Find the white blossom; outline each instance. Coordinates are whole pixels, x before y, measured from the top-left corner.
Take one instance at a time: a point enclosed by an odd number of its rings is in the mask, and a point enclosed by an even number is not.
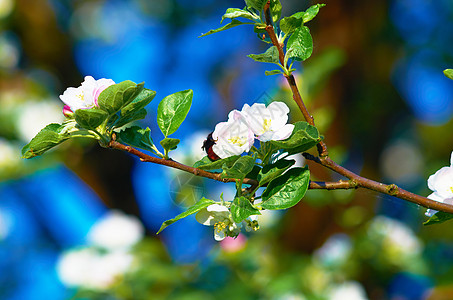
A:
[[[260,141],[264,142],[271,140],[283,140],[289,137],[294,129],[294,125],[290,124],[286,124],[288,120],[288,114],[290,110],[286,104],[282,102],[272,102],[267,107],[261,103],[256,103],[251,106],[247,104],[244,105],[241,111],[245,118],[250,128]]]
[[[235,237],[239,235],[242,224],[240,223],[235,223],[232,219],[232,217],[228,207],[220,204],[213,204],[199,211],[196,215],[196,220],[200,223],[207,226],[214,226],[214,237],[216,241],[222,241],[226,236]]]
[[[134,245],[144,237],[144,228],[140,221],[134,216],[125,215],[125,214],[119,211],[113,210],[106,215],[91,227],[87,237],[89,242],[94,245],[107,249],[128,249]]]
[[[133,261],[133,256],[127,252],[119,251],[102,253],[93,248],[82,248],[68,251],[62,254],[58,261],[57,268],[58,275],[60,279],[66,286],[73,287],[81,287],[94,290],[105,290],[111,286],[125,273],[130,269]]]
[[[328,299],[331,300],[367,300],[368,298],[366,294],[365,290],[361,284],[355,281],[350,281],[342,283],[342,284],[335,287],[330,291]]]
[[[428,187],[434,192],[428,196],[429,199],[444,203],[453,204],[453,151],[450,160],[450,166],[442,168],[428,178]],[[438,211],[427,209],[426,215],[430,217]]]
[[[225,158],[236,155],[240,155],[244,152],[248,152],[253,145],[254,141],[254,134],[248,126],[242,113],[236,110],[234,110],[229,113],[229,117],[227,122],[222,122],[217,124],[212,135],[213,139],[216,141],[212,148],[215,154],[216,154],[221,158]]]
[[[80,86],[76,88],[72,87],[67,88],[61,96],[60,94],[60,99],[66,104],[65,111],[67,116],[68,112],[68,107],[73,113],[78,109],[83,109],[92,108],[98,105],[98,98],[101,92],[111,85],[115,84],[114,80],[104,78],[96,80],[91,76],[85,76],[84,81]]]

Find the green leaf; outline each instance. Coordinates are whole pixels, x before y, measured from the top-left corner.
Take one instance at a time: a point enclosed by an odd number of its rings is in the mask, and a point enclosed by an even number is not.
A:
[[[148,89],[143,88],[140,92],[133,100],[133,101],[128,104],[121,109],[120,118],[127,118],[131,115],[142,109],[146,106],[152,101],[156,94],[156,92]]]
[[[144,129],[138,126],[132,126],[121,131],[117,133],[117,139],[118,141],[129,145],[135,147],[155,152],[155,147],[153,143],[152,139],[150,135],[151,132],[149,128]]]
[[[262,208],[271,210],[286,209],[296,205],[303,197],[309,186],[310,173],[307,167],[305,168],[294,168],[287,171],[287,172],[271,181],[262,195],[262,200],[261,204]]]
[[[266,5],[267,0],[245,0],[246,6],[251,8],[255,9],[260,12],[263,10],[265,3]]]
[[[453,219],[453,214],[448,213],[444,212],[437,212],[429,219],[425,222],[424,221],[423,225],[429,225],[438,224],[442,223],[451,219]]]
[[[77,123],[79,125],[84,128],[89,129],[95,129],[100,125],[107,119],[108,115],[108,113],[101,109],[97,108],[92,108],[90,109],[79,109],[74,112],[74,116]]]
[[[215,201],[209,199],[203,198],[200,200],[192,206],[190,207],[184,212],[178,215],[174,218],[166,221],[162,224],[158,232],[156,233],[158,234],[164,229],[168,226],[174,223],[179,220],[188,216],[194,214],[210,205],[215,203]]]
[[[251,54],[247,56],[258,62],[260,62],[273,63],[278,64],[279,60],[279,55],[278,50],[276,46],[271,46],[271,47],[267,49],[265,53],[259,54]]]
[[[225,163],[222,167],[223,170],[221,178],[232,178],[239,179],[243,180],[246,176],[247,174],[251,172],[254,166],[256,159],[256,157],[248,156],[242,156],[237,160],[235,161],[233,165],[229,168]]]
[[[282,159],[275,162],[275,163],[264,166],[260,171],[257,177],[258,182],[259,180],[259,185],[262,186],[266,184],[279,176],[295,163],[295,160],[286,160]]]
[[[160,142],[161,146],[168,152],[169,151],[176,149],[178,144],[179,144],[180,140],[178,139],[170,138],[166,138],[161,141]]]
[[[303,26],[297,29],[296,29],[289,39],[287,45],[288,50],[287,51],[286,56],[295,60],[299,61],[303,61],[310,57],[312,53],[313,49],[313,41],[309,30],[307,26]]]
[[[228,8],[224,15],[222,17],[221,22],[222,24],[223,20],[227,18],[232,19],[240,17],[245,18],[251,20],[259,20],[259,17],[258,17],[250,12],[245,10],[234,8]]]
[[[268,76],[273,75],[282,74],[284,73],[280,70],[274,70],[270,71],[265,71],[265,75]]]
[[[223,164],[224,165],[228,167],[232,166],[241,156],[237,155],[238,156],[233,156],[218,160],[214,161],[212,161],[206,156],[194,164],[193,167],[196,168],[203,170],[213,170],[222,169]]]
[[[241,222],[245,219],[252,215],[261,215],[260,211],[256,208],[254,207],[250,201],[250,200],[245,197],[241,196],[242,197],[236,197],[233,202],[230,208],[230,210],[234,222],[239,223]]]
[[[164,98],[159,104],[157,114],[157,121],[158,125],[165,137],[169,136],[177,130],[182,123],[186,117],[188,113],[192,103],[193,91],[189,89],[172,94]]]
[[[254,165],[253,169],[246,175],[246,178],[257,180],[259,173],[260,172],[262,168],[257,165]]]
[[[319,12],[320,8],[321,8],[327,5],[324,4],[317,4],[310,7],[304,12],[303,17],[303,22],[306,23],[314,19]]]
[[[69,138],[69,136],[63,135],[60,134],[60,130],[65,126],[53,123],[48,125],[44,128],[26,145],[22,149],[22,158],[29,159],[41,155],[50,149],[61,143]]]
[[[270,141],[271,144],[277,147],[286,151],[290,154],[294,154],[303,152],[313,147],[321,141],[317,128],[305,122],[299,121],[301,122],[296,122],[293,131],[291,135],[288,139],[280,141]]]
[[[447,69],[443,71],[444,75],[450,79],[452,79],[453,81],[453,69]]]
[[[111,115],[112,115],[119,111],[123,107],[132,102],[137,95],[142,91],[144,87],[144,83],[136,84],[133,82],[128,80],[117,84],[110,86],[100,93],[98,100],[98,104],[100,108],[106,111]]]
[[[282,6],[279,0],[270,0],[270,10],[272,15],[272,19],[274,24],[279,20],[281,16]]]
[[[146,109],[143,108],[139,110],[134,112],[129,113],[126,115],[122,116],[115,121],[113,125],[114,125],[115,128],[119,128],[125,125],[134,121],[140,120],[145,118],[147,114],[147,113]],[[115,117],[110,117],[113,118]]]
[[[280,29],[284,32],[288,34],[292,33],[302,26],[304,23],[308,22],[314,18],[318,13],[320,8],[326,5],[324,4],[316,4],[307,9],[305,12],[300,12],[296,13],[291,16],[283,18],[280,22]]]
[[[234,18],[231,22],[219,28],[210,30],[206,33],[205,33],[198,37],[203,37],[208,35],[222,31],[235,27],[239,25],[254,24],[256,23],[251,22],[242,22],[235,19]]]

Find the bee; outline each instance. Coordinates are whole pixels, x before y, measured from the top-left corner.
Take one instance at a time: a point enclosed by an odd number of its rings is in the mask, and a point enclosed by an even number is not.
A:
[[[215,144],[216,142],[213,138],[212,136],[213,132],[211,132],[207,137],[205,141],[203,142],[202,149],[206,151],[208,157],[211,161],[215,161],[220,159],[220,157],[215,153],[214,152],[212,148]]]

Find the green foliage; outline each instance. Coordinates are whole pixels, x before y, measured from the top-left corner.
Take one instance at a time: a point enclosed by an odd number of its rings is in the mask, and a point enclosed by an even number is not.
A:
[[[271,181],[262,195],[262,202],[261,204],[262,208],[271,210],[286,209],[296,205],[303,197],[309,186],[310,173],[307,167],[305,168],[295,168],[291,169],[282,175]]]
[[[147,112],[144,108],[147,105],[152,101],[156,94],[156,92],[145,88],[143,88],[137,96],[128,104],[121,108],[119,118],[113,121],[113,125],[118,128],[123,126],[131,122],[142,119],[146,116]]]
[[[83,128],[94,130],[104,122],[108,117],[108,113],[105,111],[98,108],[92,108],[90,109],[79,109],[75,111],[74,116],[77,123],[79,125]]]
[[[290,154],[294,154],[303,152],[313,147],[321,141],[317,128],[305,122],[300,121],[295,123],[295,126],[291,135],[288,139],[281,141],[270,141],[271,144],[277,147],[286,151]]]
[[[270,9],[272,17],[272,20],[275,24],[279,20],[281,16],[282,6],[279,0],[270,0]]]
[[[272,75],[276,75],[285,74],[280,70],[274,70],[270,71],[265,71],[265,75],[268,76]]]
[[[209,199],[203,198],[196,203],[192,206],[190,207],[184,212],[178,215],[174,218],[166,221],[162,224],[158,232],[156,233],[158,234],[167,227],[172,224],[179,220],[188,216],[194,214],[210,205],[215,203],[215,201]]]
[[[224,166],[226,167],[230,167],[242,156],[236,155],[238,156],[232,156],[227,158],[214,161],[212,161],[206,156],[194,164],[193,167],[198,168],[202,170],[215,170],[220,169]]]
[[[267,1],[268,0],[245,0],[247,7],[252,8],[260,12],[262,11]]]
[[[252,203],[245,197],[240,196],[242,197],[236,197],[233,202],[230,209],[232,216],[234,222],[239,223],[248,217],[252,215],[261,215],[260,211],[252,205]]]
[[[267,49],[264,53],[260,54],[251,54],[247,56],[258,62],[274,63],[277,64],[279,63],[279,55],[278,50],[276,46],[271,46],[271,47]]]
[[[235,19],[234,18],[231,22],[219,28],[210,30],[206,33],[203,34],[199,37],[203,37],[208,35],[226,30],[240,25],[252,24],[256,24],[255,23],[249,22],[242,22]]]
[[[40,155],[52,148],[61,143],[69,138],[67,135],[59,133],[63,127],[62,125],[54,123],[48,125],[44,128],[26,145],[22,149],[22,157],[27,159],[35,157]]]
[[[259,20],[259,16],[257,16],[254,14],[246,10],[235,8],[228,8],[224,15],[222,17],[221,22],[222,24],[223,20],[227,18],[232,19],[238,18],[240,17],[245,18],[251,20]]]
[[[243,180],[249,172],[251,172],[254,166],[256,159],[256,157],[248,156],[242,156],[234,162],[234,164],[230,167],[229,168],[226,164],[222,165],[223,172],[222,174],[222,178],[234,178],[238,179]]]
[[[313,41],[309,30],[307,26],[303,26],[296,29],[289,39],[287,45],[287,51],[285,59],[286,62],[290,58],[299,61],[303,61],[307,59],[311,56],[313,49]]]
[[[128,104],[133,101],[136,96],[142,91],[144,87],[144,83],[136,84],[133,82],[128,80],[117,84],[110,86],[100,93],[98,100],[98,104],[101,109],[109,113],[109,115],[112,115],[119,111],[120,109]]]
[[[158,125],[165,137],[167,137],[176,131],[182,123],[186,117],[188,113],[192,103],[193,91],[189,89],[172,94],[164,98],[159,104],[157,114],[157,121]]]
[[[167,153],[172,150],[175,150],[180,141],[179,139],[171,138],[166,138],[159,142],[164,149],[166,153]]]
[[[443,72],[446,77],[448,77],[448,78],[453,80],[453,69],[445,69]]]
[[[453,214],[448,213],[444,212],[437,212],[430,218],[425,222],[424,221],[423,225],[429,225],[438,224],[442,223],[451,219],[453,219]]]
[[[304,12],[298,12],[288,17],[283,18],[280,22],[280,28],[283,32],[287,34],[291,34],[293,33],[305,23],[306,23],[312,20],[318,13],[320,8],[326,5],[324,4],[317,4],[312,6]]]
[[[278,177],[279,176],[295,163],[295,161],[293,160],[286,160],[282,159],[275,162],[275,163],[264,166],[259,172],[257,178],[258,181],[260,186],[263,186],[272,180]]]
[[[133,126],[117,133],[117,140],[120,142],[130,145],[130,146],[140,148],[146,150],[155,152],[155,146],[150,135],[151,132],[149,128],[144,129],[138,126]]]

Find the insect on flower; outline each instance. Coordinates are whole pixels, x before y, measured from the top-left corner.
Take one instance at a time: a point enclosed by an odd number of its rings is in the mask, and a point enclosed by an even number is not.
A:
[[[211,161],[215,161],[220,159],[220,157],[215,153],[214,152],[212,148],[213,146],[216,142],[213,138],[212,136],[213,132],[211,132],[207,137],[205,141],[203,142],[202,149],[206,151],[208,157]]]

